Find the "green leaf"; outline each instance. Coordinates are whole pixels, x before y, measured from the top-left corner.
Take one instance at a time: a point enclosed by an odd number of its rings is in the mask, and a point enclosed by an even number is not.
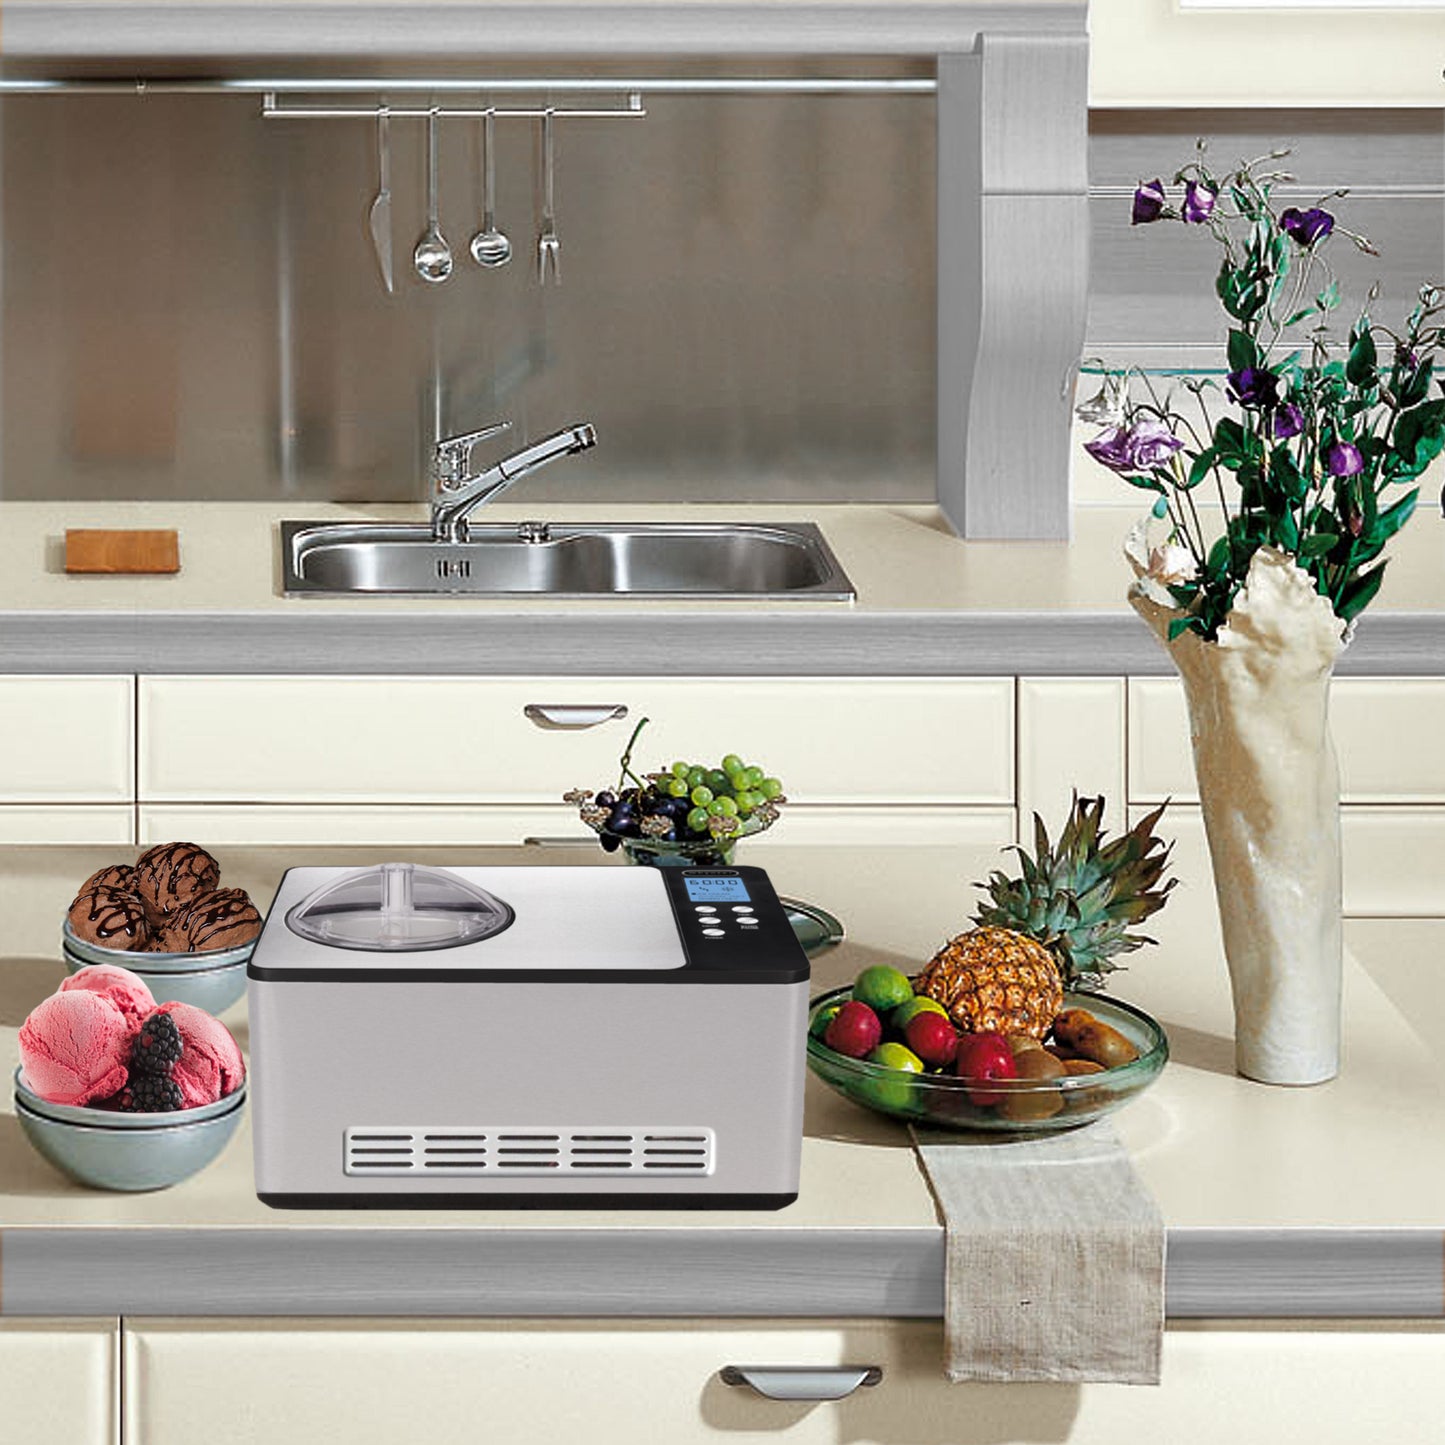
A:
[[[1357,387],[1372,384],[1376,379],[1377,355],[1372,333],[1366,328],[1353,336],[1345,368],[1345,379]]]
[[[1299,547],[1299,555],[1302,559],[1309,560],[1324,556],[1334,548],[1339,539],[1337,534],[1327,533],[1315,533],[1303,539]]]
[[[1415,508],[1420,490],[1416,488],[1409,492],[1397,502],[1379,513],[1376,524],[1370,531],[1370,540],[1374,543],[1382,543],[1398,532],[1410,518]]]
[[[1219,461],[1232,470],[1237,469],[1246,459],[1250,451],[1243,427],[1237,420],[1225,417],[1217,423],[1213,438],[1213,448]]]
[[[1315,301],[1320,310],[1326,312],[1333,310],[1338,306],[1340,297],[1340,288],[1337,280],[1333,280],[1316,296]]]
[[[1203,636],[1205,630],[1201,619],[1195,616],[1178,617],[1171,620],[1168,627],[1167,640],[1173,642],[1185,631],[1193,631]]]
[[[1153,516],[1157,519],[1162,519],[1168,515],[1168,497],[1162,494],[1155,502],[1151,510]]]
[[[1150,475],[1138,474],[1126,474],[1123,479],[1126,483],[1139,489],[1155,492],[1161,494],[1165,494],[1165,487],[1158,479]]]
[[[1344,621],[1352,621],[1371,602],[1380,589],[1387,564],[1382,563],[1369,572],[1355,577],[1344,588],[1335,611]]]
[[[1295,325],[1311,315],[1315,312],[1316,307],[1312,306],[1308,306],[1300,309],[1291,314],[1283,323],[1284,327],[1289,327]]]
[[[1227,352],[1229,367],[1233,371],[1259,367],[1259,354],[1257,345],[1253,337],[1246,332],[1238,329],[1231,329],[1228,336]]]
[[[1192,489],[1200,484],[1209,474],[1217,459],[1217,452],[1214,447],[1210,447],[1199,453],[1195,458],[1191,466],[1186,484],[1186,490]]]
[[[1275,528],[1277,544],[1286,552],[1295,553],[1300,545],[1298,526],[1292,513],[1286,511],[1279,519]]]

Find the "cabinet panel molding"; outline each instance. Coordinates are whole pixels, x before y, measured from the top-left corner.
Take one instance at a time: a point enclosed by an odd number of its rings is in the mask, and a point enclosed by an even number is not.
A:
[[[16,1445],[47,1441],[60,1445],[119,1445],[119,1321],[114,1319],[34,1320],[0,1321],[0,1436]]]
[[[289,1445],[344,1438],[348,1445],[386,1445],[421,1438],[447,1445],[483,1439],[501,1445],[584,1438],[599,1445],[631,1445],[644,1436],[680,1445],[775,1437],[804,1445],[891,1445],[902,1440],[959,1440],[962,1420],[969,1440],[1068,1440],[1071,1445],[1112,1445],[1122,1436],[1204,1445],[1221,1440],[1308,1439],[1315,1445],[1353,1445],[1376,1436],[1382,1419],[1399,1440],[1431,1440],[1445,1403],[1445,1329],[1437,1323],[1344,1328],[1226,1323],[1171,1326],[1165,1334],[1162,1384],[1157,1388],[955,1385],[944,1379],[942,1326],[936,1322],[831,1321],[806,1324],[708,1320],[461,1323],[136,1321],[126,1323],[126,1437],[150,1445],[191,1445],[201,1419],[210,1445]],[[724,1365],[879,1366],[882,1380],[839,1401],[807,1405],[769,1400],[718,1378]]]
[[[555,803],[569,786],[604,786],[616,778],[618,758],[637,719],[652,719],[638,746],[637,762],[651,767],[683,756],[713,761],[732,751],[777,772],[794,800],[808,802],[1013,803],[1013,679],[826,678],[778,679],[343,677],[142,677],[140,684],[140,796],[144,803]],[[536,704],[626,705],[628,716],[576,731],[538,725],[525,711]]]
[[[0,804],[128,802],[134,798],[134,678],[127,676],[8,675],[0,678]]]
[[[1067,813],[1072,791],[1106,797],[1106,820],[1119,825],[1125,803],[1125,682],[1123,678],[1080,677],[1076,678],[1020,678],[1018,704],[1019,811],[1021,837],[1031,837],[1031,814],[1038,810],[1054,836]]]
[[[135,809],[129,804],[104,805],[20,806],[0,803],[0,845],[94,844],[127,847],[135,843]]]

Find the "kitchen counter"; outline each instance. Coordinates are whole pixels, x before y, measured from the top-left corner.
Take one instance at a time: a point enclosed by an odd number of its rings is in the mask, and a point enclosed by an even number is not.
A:
[[[317,520],[420,519],[420,507],[195,503],[6,503],[0,504],[0,672],[593,674],[621,667],[636,674],[676,672],[682,657],[689,674],[851,675],[1154,674],[1170,672],[1169,660],[1123,601],[1129,577],[1121,542],[1139,512],[1133,505],[1078,507],[1070,542],[960,542],[934,507],[541,506],[510,502],[487,507],[489,521],[817,521],[858,591],[856,602],[689,602],[281,597],[276,525],[285,516]],[[1445,673],[1445,529],[1433,507],[1422,504],[1419,515],[1392,544],[1393,561],[1380,604],[1365,615],[1337,671],[1391,675]],[[67,526],[177,527],[183,570],[164,577],[71,577],[62,570],[63,533]]]
[[[71,1185],[29,1149],[5,1097],[0,1100],[0,1314],[13,1315],[815,1316],[938,1317],[943,1307],[943,1232],[903,1126],[846,1103],[809,1077],[800,1199],[780,1212],[560,1211],[276,1212],[255,1199],[247,1125],[213,1166],[173,1190],[144,1195],[103,1194]],[[1182,914],[1116,990],[1164,1022],[1174,1055],[1155,1087],[1114,1117],[1143,1178],[1160,1202],[1168,1228],[1168,1313],[1173,1317],[1426,1317],[1445,1315],[1445,1158],[1433,1147],[1445,1099],[1440,1054],[1391,999],[1410,999],[1401,950],[1415,950],[1420,976],[1438,949],[1440,925],[1370,923],[1352,934],[1346,981],[1346,1061],[1340,1079],[1313,1089],[1266,1088],[1233,1075],[1228,984],[1211,935]],[[1,850],[0,867],[6,934],[0,965],[0,1072],[10,1078],[19,1023],[63,976],[52,942],[74,877],[103,860],[81,850]],[[814,962],[815,989],[845,981],[869,962],[918,963],[891,950],[886,885],[848,899],[849,942]],[[282,867],[314,858],[235,849],[221,859],[228,877],[276,882]],[[1438,1018],[1445,990],[1417,980],[1409,1019]],[[448,861],[523,862],[519,853],[451,853]],[[226,1017],[245,1046],[244,1004]]]

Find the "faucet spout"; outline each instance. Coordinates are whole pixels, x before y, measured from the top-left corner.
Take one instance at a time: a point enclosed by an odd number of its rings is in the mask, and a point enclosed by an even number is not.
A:
[[[432,517],[433,534],[437,541],[452,542],[466,540],[466,517],[474,509],[494,499],[524,476],[562,457],[591,448],[596,442],[596,431],[590,423],[580,423],[565,428],[499,461],[479,474],[465,479],[451,480],[438,474],[441,493],[433,502]],[[445,442],[437,448],[440,454]]]

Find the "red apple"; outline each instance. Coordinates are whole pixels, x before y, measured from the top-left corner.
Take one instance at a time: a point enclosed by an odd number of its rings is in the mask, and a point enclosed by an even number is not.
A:
[[[1018,1077],[1018,1069],[1006,1037],[998,1032],[982,1032],[962,1035],[958,1043],[954,1066],[956,1075],[968,1081],[1006,1080]],[[969,1101],[980,1108],[1002,1103],[1003,1094],[996,1090],[971,1088],[967,1090]]]
[[[882,1035],[882,1024],[876,1012],[866,1004],[851,999],[841,1006],[824,1032],[823,1041],[826,1046],[838,1053],[855,1058],[862,1058],[880,1043]]]
[[[959,1037],[951,1022],[942,1014],[931,1012],[920,1012],[910,1019],[903,1031],[907,1046],[926,1064],[943,1068],[954,1061]]]

